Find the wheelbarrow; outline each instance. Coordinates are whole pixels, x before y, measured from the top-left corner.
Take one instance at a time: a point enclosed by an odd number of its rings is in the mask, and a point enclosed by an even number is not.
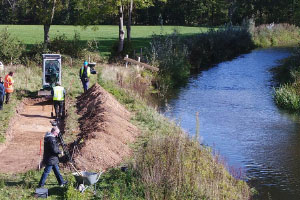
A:
[[[72,173],[76,180],[79,191],[83,193],[87,188],[94,186],[94,195],[96,192],[96,184],[100,178],[100,177],[103,172],[95,173],[96,172],[92,172],[80,171],[82,172],[78,172]]]

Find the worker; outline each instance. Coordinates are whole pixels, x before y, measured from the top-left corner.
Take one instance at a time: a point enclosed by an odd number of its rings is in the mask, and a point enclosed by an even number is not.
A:
[[[56,83],[55,85],[57,86],[53,87],[52,93],[53,97],[54,108],[55,108],[56,119],[63,117],[63,111],[65,95],[66,95],[64,87],[61,86],[60,83]]]
[[[4,99],[5,93],[5,88],[3,84],[4,84],[3,79],[4,78],[0,77],[0,110],[4,109],[3,108]]]
[[[58,155],[64,153],[59,150],[59,147],[56,138],[57,137],[59,133],[59,129],[56,127],[51,128],[51,132],[47,132],[44,138],[44,150],[43,159],[42,163],[45,165],[45,168],[41,178],[38,186],[39,188],[44,187],[47,178],[52,169],[60,186],[64,186],[68,183],[63,178],[59,171],[59,167],[58,164],[59,162]]]
[[[86,61],[84,61],[84,66],[82,66],[79,72],[79,76],[82,82],[83,88],[85,93],[87,90],[89,85],[89,81],[91,73],[91,70],[89,66],[88,68],[88,62]]]
[[[14,89],[13,88],[14,81],[12,77],[13,77],[14,73],[15,72],[10,71],[9,74],[8,73],[5,77],[4,84],[6,95],[6,99],[5,103],[8,104],[10,100],[11,92],[12,94]]]

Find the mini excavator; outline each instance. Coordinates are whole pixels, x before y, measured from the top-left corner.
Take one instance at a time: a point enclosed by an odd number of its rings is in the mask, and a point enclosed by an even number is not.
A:
[[[43,67],[42,86],[43,88],[38,92],[38,96],[51,96],[51,91],[54,86],[55,88],[55,84],[58,83],[62,84],[61,77],[61,71],[62,73],[61,66],[61,55],[59,54],[43,54]]]

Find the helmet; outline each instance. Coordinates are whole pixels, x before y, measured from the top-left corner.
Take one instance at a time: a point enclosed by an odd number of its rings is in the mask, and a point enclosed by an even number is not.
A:
[[[84,61],[84,66],[87,66],[88,64],[88,62],[86,61]]]

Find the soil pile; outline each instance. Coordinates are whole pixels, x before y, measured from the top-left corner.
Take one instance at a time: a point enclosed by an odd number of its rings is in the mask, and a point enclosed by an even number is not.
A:
[[[88,91],[78,98],[78,111],[81,116],[79,120],[81,133],[78,135],[79,151],[75,151],[74,160],[77,167],[83,170],[93,170],[106,169],[115,166],[120,163],[126,158],[130,156],[131,152],[129,145],[135,141],[135,139],[139,134],[137,127],[130,123],[130,118],[131,114],[110,94],[99,85],[95,83]]]

